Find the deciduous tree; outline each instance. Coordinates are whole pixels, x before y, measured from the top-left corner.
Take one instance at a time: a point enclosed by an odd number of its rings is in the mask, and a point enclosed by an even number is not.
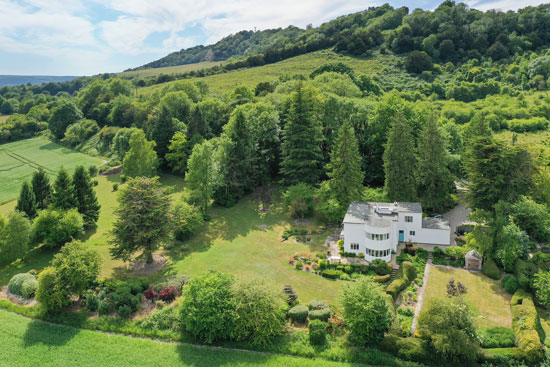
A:
[[[129,144],[129,150],[124,157],[122,174],[128,177],[151,176],[155,174],[158,166],[158,162],[157,155],[154,149],[155,145],[154,141],[148,142],[144,133],[141,129],[132,133]]]

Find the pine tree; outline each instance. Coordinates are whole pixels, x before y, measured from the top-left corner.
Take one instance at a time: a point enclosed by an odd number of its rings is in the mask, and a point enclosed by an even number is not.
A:
[[[76,208],[76,204],[73,192],[72,182],[71,178],[66,170],[62,167],[59,171],[56,177],[53,187],[52,200],[52,204],[54,208],[58,209],[67,210],[72,208]]]
[[[412,201],[416,200],[416,189],[415,172],[416,162],[414,140],[411,129],[402,116],[398,116],[394,122],[388,134],[388,140],[385,147],[384,156],[385,188],[388,198],[393,201]]]
[[[297,91],[292,94],[290,108],[283,134],[281,172],[283,176],[283,184],[290,186],[300,183],[317,184],[322,173],[321,164],[323,158],[320,145],[322,138],[322,128],[315,114],[313,96],[305,90],[299,85]]]
[[[358,200],[362,194],[363,184],[362,186],[364,174],[361,170],[361,157],[359,154],[358,142],[355,136],[354,130],[350,122],[346,120],[339,129],[331,155],[331,160],[327,167],[329,179],[329,185],[331,189],[331,193],[342,207],[347,207],[351,201]]]
[[[48,177],[44,169],[40,168],[39,170],[34,172],[31,181],[33,193],[34,193],[37,205],[37,209],[42,210],[47,208],[51,200],[51,185]]]
[[[148,142],[142,130],[136,130],[131,136],[129,145],[130,147],[129,151],[127,152],[123,161],[123,167],[122,174],[128,177],[149,176],[153,176],[156,172],[158,165],[157,155],[154,149],[155,142]]]
[[[37,208],[35,196],[33,192],[29,183],[28,182],[24,182],[18,199],[16,209],[24,214],[30,219],[34,218],[36,215]]]
[[[450,195],[453,189],[453,177],[448,167],[449,161],[449,155],[446,149],[445,141],[437,124],[433,118],[430,118],[422,131],[418,146],[418,163],[417,167],[418,195],[424,207],[430,209],[435,212],[441,211],[447,207],[450,202]]]
[[[86,227],[93,227],[97,221],[99,217],[100,206],[90,178],[88,172],[83,166],[78,166],[73,175],[73,191],[78,211],[83,217],[84,223]]]

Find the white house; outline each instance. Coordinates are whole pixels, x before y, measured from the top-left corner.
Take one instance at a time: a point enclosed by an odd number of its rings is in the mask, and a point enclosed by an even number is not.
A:
[[[344,252],[362,253],[367,261],[372,261],[376,259],[381,259],[390,262],[392,250],[396,251],[399,242],[408,242],[446,246],[450,245],[450,234],[451,230],[448,222],[442,219],[432,218],[423,218],[421,203],[404,202],[386,203],[352,202],[349,207],[344,219],[341,237],[344,241]]]

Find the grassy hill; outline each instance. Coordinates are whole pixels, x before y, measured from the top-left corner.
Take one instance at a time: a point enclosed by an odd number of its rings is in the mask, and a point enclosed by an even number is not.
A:
[[[148,68],[130,71],[126,71],[118,74],[118,76],[122,77],[139,78],[147,78],[160,75],[161,74],[168,74],[168,75],[187,72],[189,71],[202,69],[220,65],[222,61],[206,61],[197,63],[174,66],[163,67],[157,68]]]

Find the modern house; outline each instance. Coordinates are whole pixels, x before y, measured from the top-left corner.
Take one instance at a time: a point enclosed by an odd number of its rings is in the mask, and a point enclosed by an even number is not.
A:
[[[367,261],[372,261],[376,259],[382,259],[389,263],[393,251],[397,251],[398,242],[411,242],[421,244],[426,244],[446,246],[450,245],[451,237],[451,230],[448,222],[444,219],[432,218],[423,218],[421,203],[404,202],[386,203],[352,202],[349,207],[344,219],[341,237],[344,241],[344,252],[362,253]]]

